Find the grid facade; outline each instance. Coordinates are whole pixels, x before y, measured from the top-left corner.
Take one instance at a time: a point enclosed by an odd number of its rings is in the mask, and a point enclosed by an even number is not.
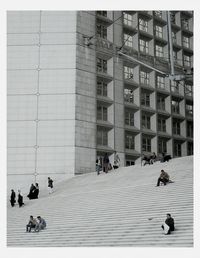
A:
[[[19,181],[19,189],[23,181],[29,185],[33,180],[43,182],[49,174],[60,180],[82,173],[94,171],[96,156],[108,153],[112,163],[115,150],[119,153],[122,165],[128,165],[140,162],[141,154],[167,152],[174,157],[193,154],[193,80],[191,79],[177,83],[147,67],[117,55],[115,49],[121,47],[124,53],[164,72],[169,73],[170,69],[167,29],[167,12],[163,11],[31,11],[8,11],[8,18],[8,117],[8,179],[10,186]],[[182,73],[183,69],[190,70],[193,66],[193,11],[172,11],[171,19],[175,73]],[[87,37],[91,37],[88,45]]]

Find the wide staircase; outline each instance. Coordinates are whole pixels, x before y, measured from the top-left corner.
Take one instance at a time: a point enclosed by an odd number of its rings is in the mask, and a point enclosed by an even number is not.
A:
[[[16,205],[13,209],[8,202],[7,227],[7,246],[30,247],[55,247],[108,246],[163,247],[193,247],[193,156],[180,158],[171,160],[167,163],[163,163],[157,162],[153,165],[124,167],[111,171],[107,174],[102,173],[98,176],[94,173],[78,176],[56,185],[54,193],[49,195],[47,189],[42,189],[38,200],[28,200],[24,196],[25,206],[20,208]],[[26,233],[25,228],[31,214],[35,217],[39,215],[47,220],[47,228],[39,233]],[[170,213],[175,220],[175,226],[176,230],[169,235],[164,235],[161,225],[166,220],[166,213]],[[165,186],[155,187],[161,168],[170,174],[170,177],[175,183],[170,183]]]

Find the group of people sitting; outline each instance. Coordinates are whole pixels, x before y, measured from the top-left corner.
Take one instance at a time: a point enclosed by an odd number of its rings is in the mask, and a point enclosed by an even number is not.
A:
[[[163,152],[161,157],[156,157],[158,156],[154,153],[156,152],[153,152],[152,155],[143,155],[142,160],[143,162],[144,160],[143,166],[145,166],[147,164],[151,165],[152,164],[157,161],[160,160],[160,162],[164,162],[168,161],[167,162],[171,159],[171,155],[167,154]]]
[[[46,228],[46,222],[41,216],[37,216],[37,219],[35,219],[31,214],[28,224],[26,226],[26,232],[31,232],[32,229],[34,229],[34,232],[40,232],[38,231],[42,230]]]

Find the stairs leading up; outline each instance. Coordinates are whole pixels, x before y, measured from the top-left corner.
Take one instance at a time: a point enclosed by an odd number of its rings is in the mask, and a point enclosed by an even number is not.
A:
[[[49,196],[47,189],[42,191],[38,200],[24,200],[26,205],[22,208],[8,206],[7,241],[7,246],[28,247],[56,247],[63,246],[67,247],[88,246],[117,246],[154,247],[193,247],[193,156],[174,159],[167,163],[156,163],[150,166],[142,167],[138,165],[118,169],[107,174],[102,173],[98,176],[94,173],[78,176],[61,183],[55,186],[55,192]],[[38,233],[25,233],[25,227],[30,215],[36,216],[40,215],[46,219],[48,228]],[[166,218],[166,213],[171,213],[175,221],[175,226],[176,230],[169,235],[164,235],[161,225]],[[174,182],[165,186],[155,187],[161,169],[167,171]]]

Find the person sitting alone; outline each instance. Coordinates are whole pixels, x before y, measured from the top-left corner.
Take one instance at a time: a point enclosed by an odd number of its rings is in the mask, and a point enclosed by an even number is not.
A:
[[[167,215],[167,219],[165,220],[165,224],[161,226],[162,228],[165,232],[165,234],[170,234],[172,230],[173,231],[175,230],[174,223],[174,219],[170,216],[172,215],[168,213]]]
[[[46,227],[46,222],[41,216],[37,216],[38,222],[37,227],[36,225],[35,231],[38,232],[41,230],[45,229]]]
[[[32,217],[34,216],[31,215],[28,223],[26,226],[26,232],[31,232],[32,227],[33,228],[34,228],[35,230],[38,225],[38,223],[36,219]]]
[[[169,183],[169,177],[168,173],[163,170],[161,170],[161,173],[157,181],[157,185],[155,186],[159,186],[161,181],[162,182],[163,182],[165,186],[168,181]]]

